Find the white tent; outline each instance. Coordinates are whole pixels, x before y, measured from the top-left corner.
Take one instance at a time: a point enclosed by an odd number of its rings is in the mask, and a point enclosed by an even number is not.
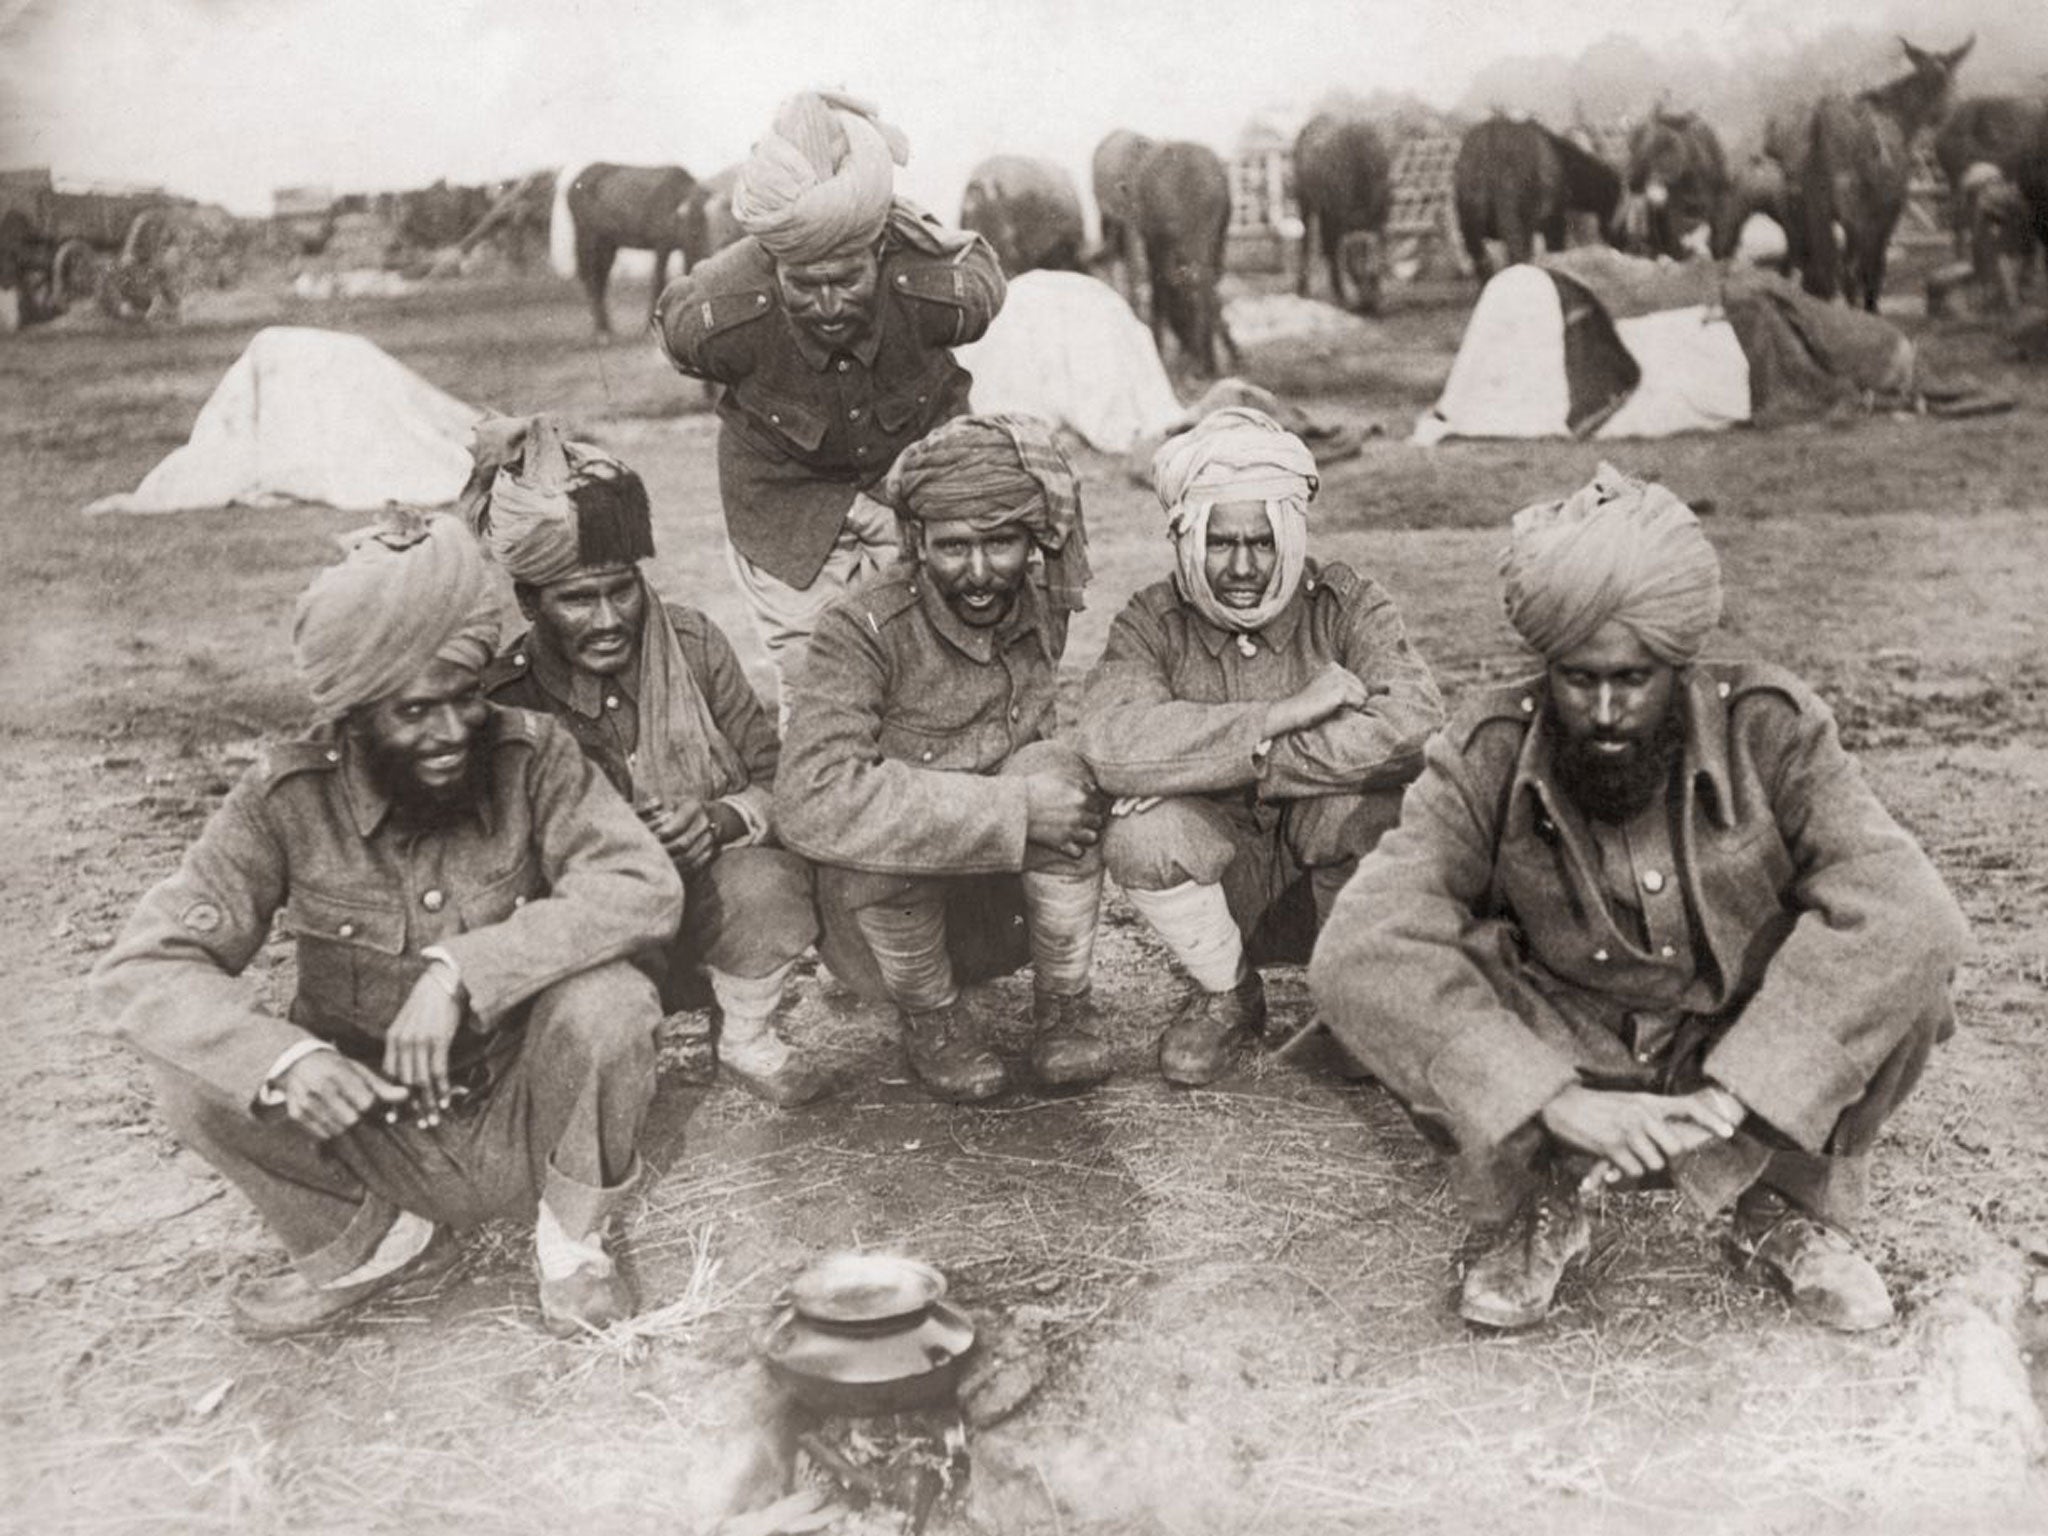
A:
[[[1030,271],[1010,280],[1003,307],[982,340],[955,350],[957,359],[974,377],[969,401],[974,412],[1029,412],[1074,431],[1099,452],[1122,454],[1140,437],[1162,431],[1184,411],[1167,376],[1150,333],[1119,294],[1096,278],[1074,272]]]
[[[132,493],[107,496],[86,507],[86,512],[158,513],[230,505],[269,506],[300,502],[323,503],[346,510],[375,510],[391,500],[436,507],[456,498],[470,473],[470,427],[483,413],[434,387],[361,336],[311,328],[271,327],[258,332],[201,409],[188,442],[161,461]]]

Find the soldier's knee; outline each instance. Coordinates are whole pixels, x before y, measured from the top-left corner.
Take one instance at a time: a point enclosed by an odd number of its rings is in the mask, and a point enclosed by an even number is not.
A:
[[[1170,797],[1143,811],[1109,818],[1101,846],[1106,869],[1121,887],[1156,891],[1192,881],[1207,884],[1220,881],[1233,853],[1228,840],[1217,835],[1195,801]]]
[[[1289,851],[1299,865],[1311,869],[1346,864],[1370,852],[1387,832],[1398,823],[1403,791],[1385,790],[1346,795],[1331,795],[1295,802],[1286,816],[1284,833]]]
[[[662,1015],[656,986],[644,972],[624,961],[614,961],[557,982],[537,997],[528,1026],[528,1048],[551,1052],[567,1052],[599,1062],[635,1061],[644,1055],[651,1061],[655,1033]]]

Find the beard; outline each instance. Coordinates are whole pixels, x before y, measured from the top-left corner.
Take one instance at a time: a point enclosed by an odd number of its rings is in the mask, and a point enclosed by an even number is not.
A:
[[[1624,824],[1648,808],[1664,789],[1684,749],[1683,723],[1674,705],[1648,734],[1638,737],[1601,732],[1578,738],[1565,731],[1552,702],[1546,704],[1547,722],[1554,742],[1553,759],[1557,782],[1574,805],[1587,817],[1614,825]],[[1616,754],[1595,751],[1596,741],[1627,741],[1630,750]]]
[[[486,800],[490,789],[490,749],[496,733],[496,719],[491,718],[471,736],[463,772],[458,779],[443,785],[427,785],[416,774],[411,754],[375,740],[365,733],[359,738],[365,752],[365,766],[369,779],[388,800],[393,818],[402,826],[423,831],[440,829],[458,817],[471,814]]]

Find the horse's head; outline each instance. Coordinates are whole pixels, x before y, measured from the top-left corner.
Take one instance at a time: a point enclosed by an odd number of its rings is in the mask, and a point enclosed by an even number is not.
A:
[[[1916,75],[1926,77],[1937,77],[1945,85],[1956,69],[1974,46],[1974,32],[1962,45],[1946,53],[1920,49],[1901,35],[1898,40]]]

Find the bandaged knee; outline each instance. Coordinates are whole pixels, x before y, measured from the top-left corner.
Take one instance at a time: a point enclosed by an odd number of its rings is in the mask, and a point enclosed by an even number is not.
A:
[[[1099,874],[1083,876],[1027,871],[1021,875],[1036,989],[1044,994],[1066,996],[1082,993],[1089,986],[1095,937],[1099,919],[1102,882]]]
[[[891,1000],[908,1011],[923,1012],[951,1005],[958,996],[946,943],[945,911],[937,895],[919,895],[860,908],[854,915],[861,934],[871,952]]]
[[[1204,992],[1224,992],[1236,985],[1244,963],[1243,937],[1230,913],[1222,885],[1186,882],[1160,890],[1126,889],[1128,899]]]

